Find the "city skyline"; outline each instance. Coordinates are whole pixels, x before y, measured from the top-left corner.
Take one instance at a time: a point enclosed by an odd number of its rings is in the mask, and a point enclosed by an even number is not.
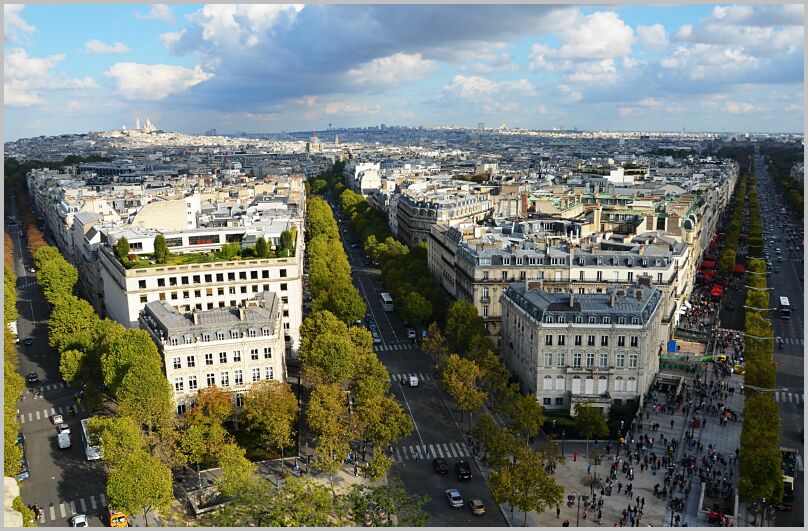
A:
[[[149,118],[163,129],[193,134],[210,130],[264,133],[378,125],[475,127],[479,124],[535,129],[625,130],[803,132],[804,11],[802,5],[632,5],[628,6],[518,5],[173,5],[4,5],[5,141],[26,137],[116,129]],[[68,31],[83,24],[87,31]]]

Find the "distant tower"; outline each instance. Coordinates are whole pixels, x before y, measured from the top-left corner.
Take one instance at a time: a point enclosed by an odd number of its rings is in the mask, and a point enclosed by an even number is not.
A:
[[[340,141],[339,142],[339,138],[338,134],[335,134],[335,137],[334,144],[338,146]]]
[[[139,117],[140,116],[136,117],[136,130],[140,130],[141,129]]]
[[[483,122],[479,122],[478,125],[478,129],[481,130],[485,129],[485,123]]]

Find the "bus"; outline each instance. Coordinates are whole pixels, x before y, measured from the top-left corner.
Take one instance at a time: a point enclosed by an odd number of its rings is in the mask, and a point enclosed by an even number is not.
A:
[[[87,460],[96,460],[101,459],[102,455],[99,441],[92,441],[96,444],[91,444],[88,428],[88,423],[89,419],[81,419],[82,433],[82,440],[84,444],[86,456]]]
[[[390,312],[394,311],[393,300],[390,294],[386,292],[380,294],[382,306],[385,312]]]
[[[779,297],[779,315],[781,319],[790,319],[791,306],[788,297]]]
[[[21,481],[29,478],[30,474],[29,465],[27,459],[25,447],[25,440],[23,432],[18,432],[17,444],[21,446],[22,452],[22,456],[21,460],[20,469],[15,476],[16,480]]]

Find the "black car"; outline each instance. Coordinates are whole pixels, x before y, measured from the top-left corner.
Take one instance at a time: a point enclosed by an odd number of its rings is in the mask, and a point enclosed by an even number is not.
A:
[[[35,383],[39,381],[37,372],[32,372],[26,375],[26,381],[29,383]]]
[[[455,464],[455,470],[457,477],[458,481],[469,481],[472,479],[471,466],[466,462],[461,460]]]
[[[448,473],[449,468],[447,463],[445,459],[440,457],[433,459],[432,465],[435,472],[439,474],[444,475]]]

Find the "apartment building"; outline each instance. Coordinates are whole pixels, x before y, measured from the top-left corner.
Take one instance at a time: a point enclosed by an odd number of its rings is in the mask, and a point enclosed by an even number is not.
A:
[[[523,391],[532,394],[549,410],[566,411],[574,415],[576,403],[589,403],[607,413],[612,405],[641,401],[659,368],[659,355],[668,336],[661,325],[663,292],[649,285],[648,280],[623,288],[608,288],[604,293],[553,293],[541,289],[541,283],[536,281],[517,282],[510,285],[502,296],[502,356],[509,369],[518,379]]]
[[[231,393],[236,407],[241,407],[245,393],[253,383],[268,380],[286,381],[286,373],[280,297],[265,290],[252,299],[241,301],[237,307],[216,308],[208,310],[193,310],[189,313],[181,312],[165,301],[154,301],[146,304],[139,317],[139,325],[150,334],[163,358],[166,376],[173,388],[177,413],[181,414],[193,405],[199,389],[216,386]]]

